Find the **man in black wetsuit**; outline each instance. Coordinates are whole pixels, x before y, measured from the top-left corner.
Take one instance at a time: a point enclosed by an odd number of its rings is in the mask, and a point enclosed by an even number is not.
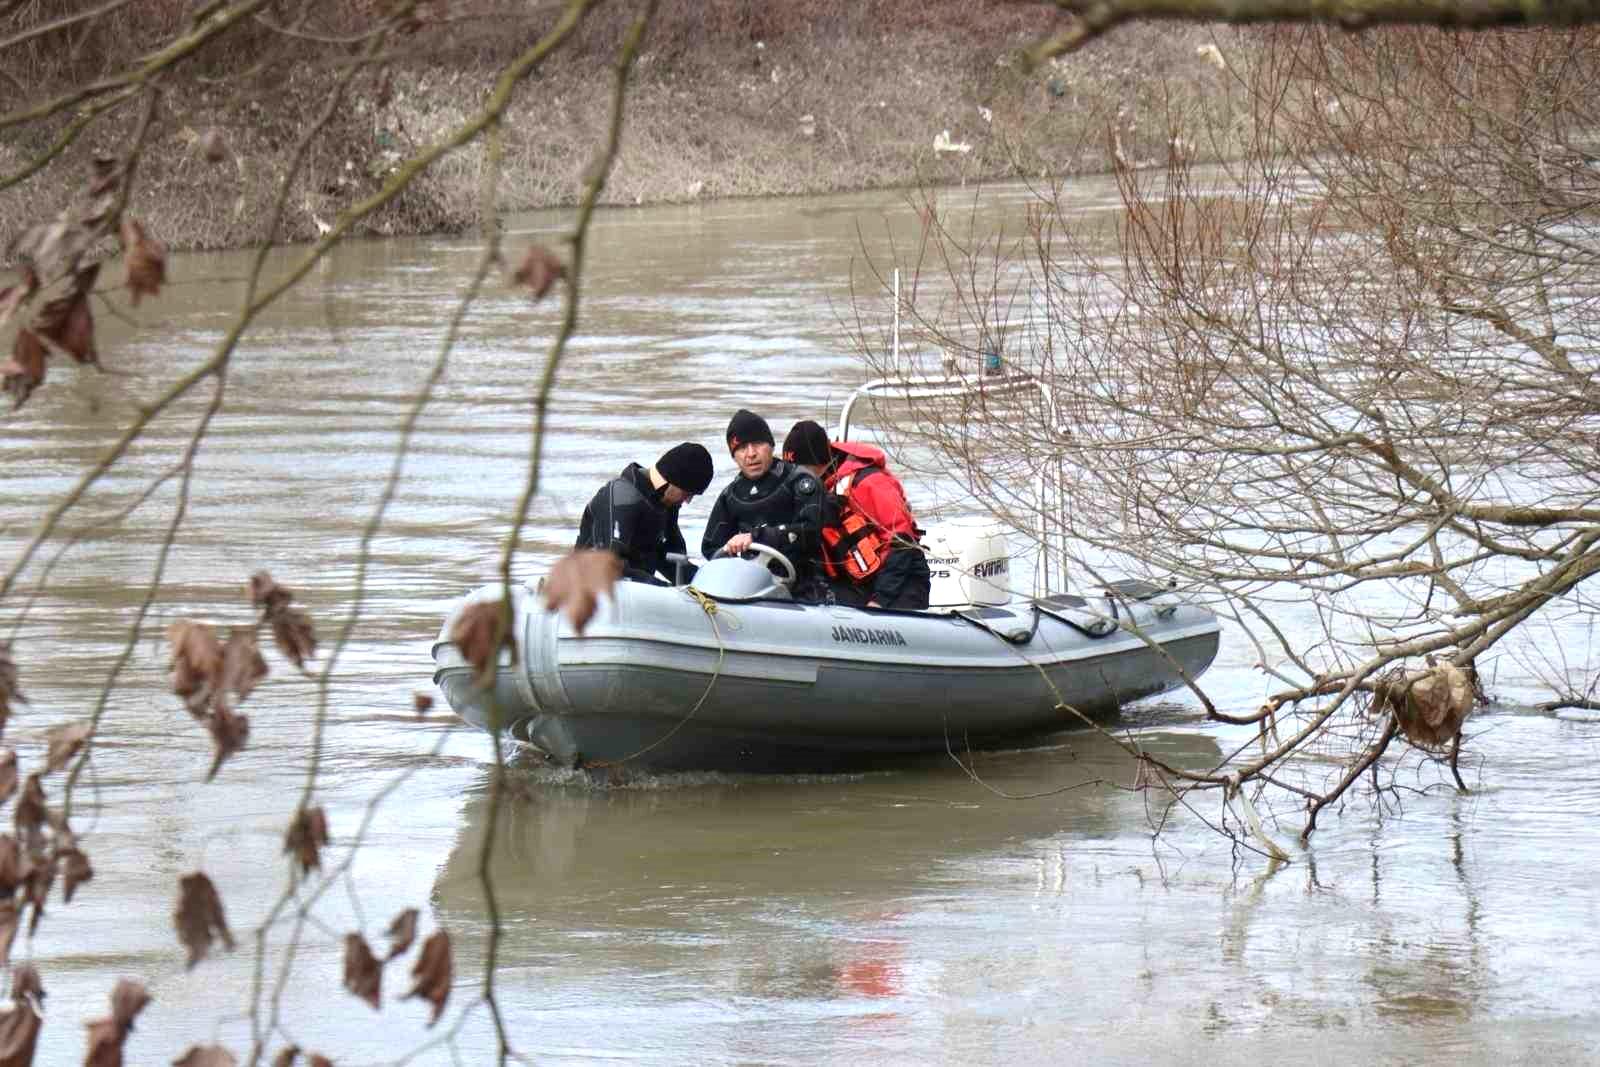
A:
[[[774,439],[766,420],[747,410],[739,409],[728,424],[725,440],[741,472],[718,496],[709,515],[701,550],[708,559],[720,550],[735,556],[755,542],[775,549],[784,554],[797,568],[796,596],[807,595],[820,580],[818,569],[824,493],[816,477],[800,466],[774,458]]]
[[[665,452],[650,469],[631,462],[615,479],[602,486],[584,510],[575,548],[609,549],[623,560],[625,577],[654,581],[656,573],[673,582],[676,568],[666,557],[670,553],[684,554],[687,548],[678,524],[680,505],[708,489],[713,471],[710,453],[700,444],[685,442]],[[695,568],[685,565],[684,581],[691,579]]]

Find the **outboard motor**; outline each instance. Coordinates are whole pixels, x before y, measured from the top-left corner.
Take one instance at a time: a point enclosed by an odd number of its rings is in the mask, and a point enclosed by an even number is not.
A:
[[[921,539],[931,572],[930,610],[973,607],[978,605],[995,606],[1007,604],[1011,598],[1009,587],[1011,561],[1008,539],[1003,525],[988,518],[959,518],[937,524]]]

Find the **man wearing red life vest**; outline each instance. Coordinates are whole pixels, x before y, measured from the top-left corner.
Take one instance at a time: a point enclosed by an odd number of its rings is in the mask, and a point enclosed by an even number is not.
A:
[[[830,442],[824,428],[808,419],[794,425],[784,442],[784,458],[807,468],[825,485],[830,501],[822,530],[822,563],[836,599],[843,603],[904,610],[921,610],[928,607],[931,577],[926,558],[917,541],[920,535],[900,481],[888,471],[884,452],[876,447],[855,442]]]

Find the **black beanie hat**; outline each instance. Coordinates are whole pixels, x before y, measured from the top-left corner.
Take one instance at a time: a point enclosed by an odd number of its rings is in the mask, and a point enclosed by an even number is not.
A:
[[[686,442],[672,447],[660,457],[655,465],[656,471],[670,484],[686,492],[697,495],[706,491],[713,477],[713,464],[709,452],[701,444]]]
[[[786,437],[783,448],[783,459],[800,464],[827,466],[832,460],[829,439],[824,427],[813,421],[805,420],[795,424]]]
[[[760,416],[746,409],[738,409],[731,419],[725,435],[730,453],[736,451],[741,445],[751,442],[763,442],[769,445],[776,444],[767,422]]]

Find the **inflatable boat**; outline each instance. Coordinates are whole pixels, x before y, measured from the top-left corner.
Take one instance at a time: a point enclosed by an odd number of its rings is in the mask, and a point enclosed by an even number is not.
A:
[[[1060,594],[1012,602],[1001,586],[1010,560],[994,553],[998,535],[984,531],[935,531],[926,540],[934,565],[934,608],[913,612],[798,603],[787,592],[793,568],[775,552],[758,559],[716,558],[700,568],[691,585],[671,586],[622,581],[579,637],[560,614],[545,609],[538,581],[512,588],[514,648],[504,649],[493,686],[482,685],[449,637],[456,615],[469,603],[502,597],[499,583],[476,590],[451,611],[433,647],[435,681],[459,716],[479,727],[526,743],[561,765],[592,769],[767,771],[833,770],[859,766],[896,755],[1011,744],[1114,712],[1121,704],[1178,688],[1208,668],[1219,646],[1216,617],[1161,587],[1127,582],[1090,597]]]
[[[449,636],[458,613],[474,601],[497,601],[505,591],[498,583],[469,594],[448,616],[433,647],[435,681],[459,716],[480,728],[527,743],[561,765],[594,769],[788,771],[844,769],[899,755],[1012,744],[1111,714],[1123,704],[1179,688],[1206,671],[1219,649],[1216,617],[1165,587],[1138,581],[1114,583],[1087,596],[1049,592],[1065,553],[1049,523],[1029,538],[1041,546],[1031,598],[1013,598],[1007,528],[985,518],[951,520],[934,527],[922,541],[933,576],[929,610],[910,612],[795,602],[787,589],[796,572],[788,560],[766,548],[759,559],[712,559],[685,585],[620,582],[581,637],[544,605],[539,580],[511,589],[514,647],[503,651],[493,683],[481,685]],[[845,401],[833,440],[849,440],[854,408],[874,399],[969,402],[977,394],[996,416],[1008,396],[1036,396],[1050,432],[1062,434],[1050,391],[1029,375],[959,376],[904,376],[865,383]],[[1041,475],[1035,492],[1041,517],[1063,507],[1062,494]]]

